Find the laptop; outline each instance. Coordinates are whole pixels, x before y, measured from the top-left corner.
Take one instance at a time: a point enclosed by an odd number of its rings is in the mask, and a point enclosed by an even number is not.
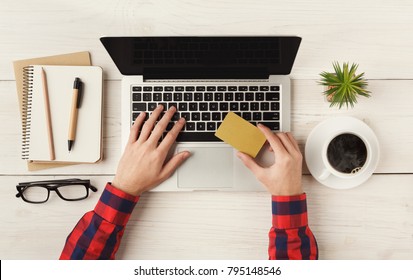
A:
[[[178,109],[172,121],[176,121],[183,116],[187,121],[169,155],[188,149],[192,155],[171,177],[153,191],[193,191],[197,190],[232,191],[260,191],[265,190],[255,177],[236,156],[237,151],[213,135],[228,112],[232,111],[253,124],[262,123],[275,131],[290,131],[290,80],[288,75],[291,71],[301,41],[301,37],[253,36],[244,36],[210,37],[101,37],[100,40],[119,70],[123,75],[121,90],[121,135],[123,152],[129,135],[131,125],[139,113],[143,111],[151,113],[158,104],[163,104],[166,109],[173,105]],[[273,163],[274,157],[265,146],[255,159],[264,167]],[[173,127],[171,122],[167,129]]]

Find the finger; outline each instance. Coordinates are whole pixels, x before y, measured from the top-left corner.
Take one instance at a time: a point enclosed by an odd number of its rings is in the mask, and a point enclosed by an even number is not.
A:
[[[162,105],[158,105],[156,109],[152,112],[149,118],[145,123],[142,128],[140,136],[138,140],[139,143],[146,141],[152,132],[154,126],[156,122],[163,110],[163,106]]]
[[[299,147],[298,143],[291,133],[292,132],[288,132],[287,135],[289,138],[291,142],[294,146],[296,150],[301,152]]]
[[[153,143],[157,145],[157,144],[162,136],[162,135],[166,129],[167,126],[171,120],[176,111],[176,108],[172,106],[164,115],[159,122],[158,122],[153,130],[152,134],[149,136],[149,140]]]
[[[161,181],[163,181],[169,178],[176,170],[191,154],[189,151],[185,151],[175,155],[166,163],[161,171],[160,175]]]
[[[237,156],[243,163],[248,169],[250,169],[253,174],[258,178],[260,175],[263,169],[259,164],[257,164],[253,158],[246,154],[241,152],[237,152]]]
[[[184,118],[182,118],[178,120],[173,127],[167,134],[161,143],[160,142],[159,149],[160,149],[164,151],[169,151],[169,150],[174,143],[179,133],[185,125],[186,121]]]
[[[277,154],[282,154],[287,152],[280,139],[267,127],[261,124],[258,124],[258,127],[265,136],[267,140],[270,145],[271,149]]]
[[[280,133],[276,133],[276,136],[280,139],[282,144],[289,154],[291,154],[297,151],[294,145],[291,141],[289,137],[288,137],[286,133],[278,132]]]
[[[137,117],[135,120],[135,121],[131,128],[129,137],[128,142],[128,143],[132,143],[136,142],[137,138],[138,138],[139,132],[145,119],[146,114],[145,112],[141,112]]]

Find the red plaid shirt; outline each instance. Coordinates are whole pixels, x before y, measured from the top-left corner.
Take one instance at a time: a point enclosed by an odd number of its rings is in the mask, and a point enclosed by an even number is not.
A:
[[[124,232],[125,227],[134,208],[140,197],[138,197],[127,194],[108,183],[105,188],[94,210],[85,214],[80,220],[67,238],[65,245],[61,254],[60,259],[114,259]],[[314,236],[310,230],[307,223],[306,194],[288,197],[274,196],[272,198],[273,225],[269,234],[270,241],[268,253],[270,259],[318,259],[318,253],[317,244]]]

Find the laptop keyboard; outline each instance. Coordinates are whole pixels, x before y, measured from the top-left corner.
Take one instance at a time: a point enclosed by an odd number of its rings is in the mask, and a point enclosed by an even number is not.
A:
[[[280,129],[280,85],[236,85],[232,86],[214,85],[175,85],[171,86],[149,85],[142,86],[136,85],[131,86],[132,108],[132,124],[140,112],[151,112],[161,103],[166,110],[172,106],[176,107],[177,111],[166,129],[168,132],[173,126],[175,121],[182,117],[186,119],[186,124],[182,131],[177,138],[177,142],[209,142],[222,141],[214,136],[216,130],[220,125],[228,112],[232,111],[254,125],[261,123],[267,126],[272,130],[276,131]]]

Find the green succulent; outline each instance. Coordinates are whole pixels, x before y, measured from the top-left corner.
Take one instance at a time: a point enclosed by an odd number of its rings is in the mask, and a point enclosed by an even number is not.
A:
[[[366,89],[367,85],[367,81],[364,77],[364,72],[357,75],[356,72],[358,65],[353,63],[350,68],[348,63],[343,63],[343,67],[337,62],[333,62],[334,73],[324,71],[319,75],[323,78],[318,83],[327,87],[327,89],[322,93],[331,99],[330,107],[335,106],[339,106],[340,109],[345,103],[348,109],[349,105],[354,108],[354,104],[358,102],[357,101],[358,96],[370,97],[370,92]]]

